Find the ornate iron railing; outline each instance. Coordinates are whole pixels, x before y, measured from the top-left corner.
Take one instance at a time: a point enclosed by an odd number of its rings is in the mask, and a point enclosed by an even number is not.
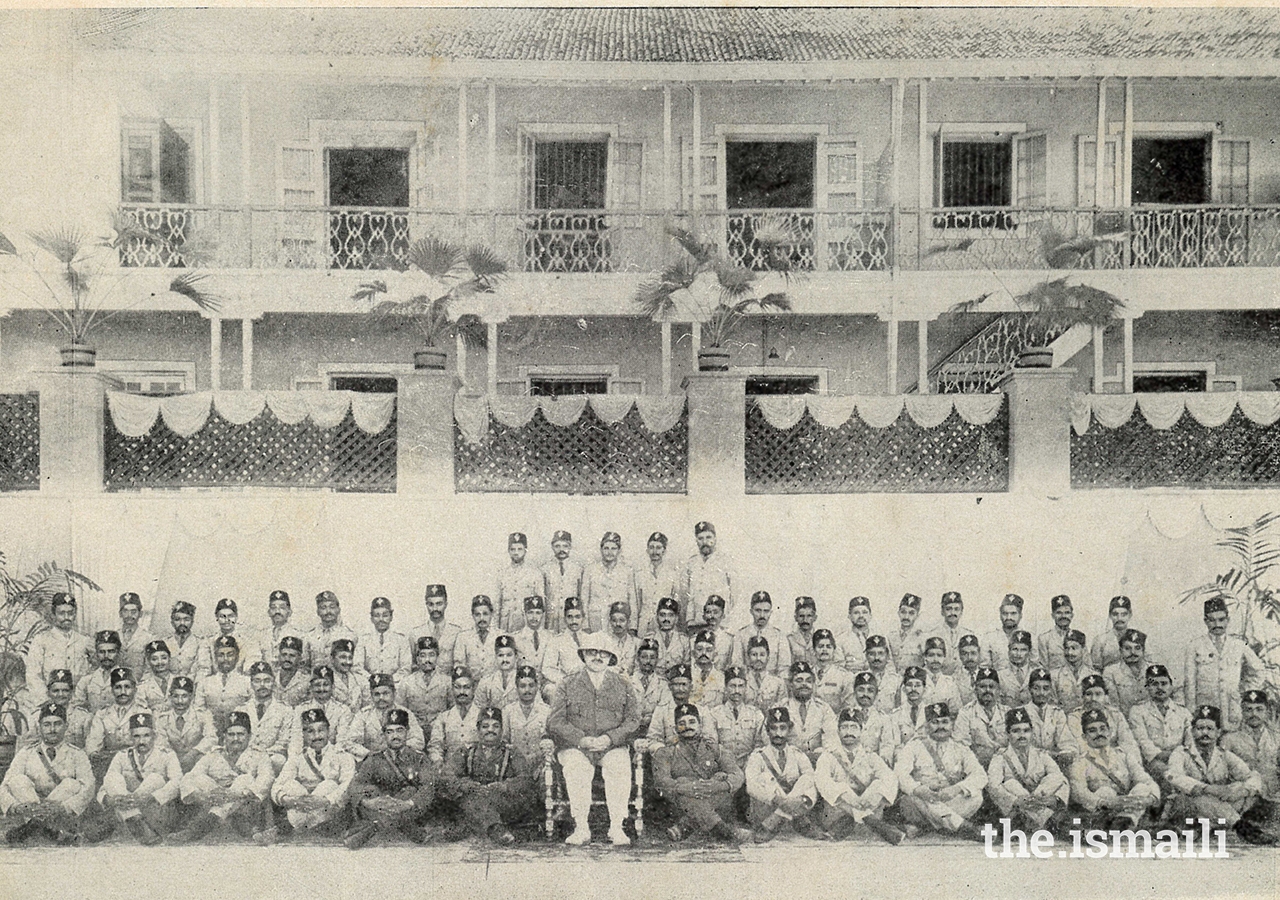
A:
[[[966,393],[995,391],[1002,380],[1013,371],[1019,354],[1030,347],[1047,347],[1066,330],[1062,327],[1050,325],[1030,314],[1006,313],[996,317],[958,348],[932,367],[929,374],[935,393]]]
[[[39,398],[37,393],[0,394],[0,491],[38,490],[40,484],[40,431]]]

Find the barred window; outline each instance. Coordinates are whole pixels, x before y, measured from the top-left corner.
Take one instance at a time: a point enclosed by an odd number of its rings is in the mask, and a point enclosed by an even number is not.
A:
[[[947,141],[942,144],[942,207],[1003,207],[1012,205],[1012,152],[1010,143],[981,141]]]

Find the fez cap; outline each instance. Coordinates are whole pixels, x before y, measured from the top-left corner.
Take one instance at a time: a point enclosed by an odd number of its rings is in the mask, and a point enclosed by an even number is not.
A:
[[[517,667],[515,674],[517,680],[528,678],[538,679],[538,672],[536,668],[530,665],[525,664]]]
[[[495,706],[487,706],[480,709],[478,714],[477,721],[492,720],[502,724],[503,718],[501,709]]]
[[[1072,604],[1070,596],[1063,594],[1053,596],[1050,601],[1051,607],[1051,611],[1055,612],[1065,607],[1071,608]]]
[[[270,676],[274,675],[272,667],[268,662],[260,660],[253,663],[248,670],[248,675],[252,677],[259,674],[265,674]]]
[[[170,653],[170,649],[164,640],[157,639],[147,643],[144,648],[144,655],[149,656],[154,653],[159,652]]]
[[[668,611],[679,612],[679,606],[676,600],[670,597],[661,597],[658,602],[656,608],[657,611]]]
[[[908,607],[916,610],[920,610],[922,603],[922,597],[909,592],[904,594],[899,603],[899,608]]]
[[[564,598],[564,613],[576,610],[580,611],[584,610],[584,605],[582,600],[578,597],[574,596]],[[663,608],[660,600],[658,607],[659,611]]]
[[[112,687],[125,682],[136,684],[136,680],[131,669],[124,667],[115,667],[110,672],[110,683]]]
[[[1227,612],[1228,608],[1225,599],[1218,597],[1214,597],[1204,601],[1204,615],[1207,616],[1212,613],[1219,612]]]
[[[709,594],[704,604],[704,611],[707,606],[716,606],[723,610],[726,606],[726,602],[723,596],[716,594]]]
[[[660,652],[660,646],[656,639],[652,638],[643,638],[638,645],[638,651],[651,650],[655,652]]]
[[[508,634],[497,635],[494,641],[494,647],[495,651],[505,649],[516,649],[515,638]]]
[[[195,686],[194,682],[189,676],[175,676],[171,681],[169,687],[169,692],[172,693],[177,690],[183,690],[194,694]]]
[[[1268,703],[1268,695],[1264,690],[1252,689],[1242,692],[1242,703],[1259,703],[1264,704]]]
[[[476,594],[471,601],[471,609],[473,612],[480,607],[487,607],[492,611],[494,607],[492,599],[488,595],[482,594]]]
[[[1118,595],[1111,598],[1109,605],[1109,610],[1121,609],[1132,610],[1132,601],[1128,596]]]
[[[785,723],[790,725],[792,722],[789,711],[786,707],[772,707],[767,714],[767,724]]]
[[[714,645],[716,643],[714,631],[705,628],[698,631],[695,636],[693,643],[705,643]]]
[[[1209,705],[1200,705],[1195,708],[1193,712],[1192,719],[1193,723],[1202,720],[1207,719],[1213,721],[1218,728],[1222,728],[1222,715],[1221,710],[1217,707]]]
[[[236,602],[230,598],[220,598],[215,605],[215,616],[226,609],[238,614],[238,608]]]
[[[249,732],[253,730],[250,716],[248,712],[240,710],[236,710],[229,713],[227,728],[240,727]],[[304,713],[303,721],[306,721]]]
[[[268,603],[279,601],[291,606],[291,601],[290,596],[287,591],[281,589],[277,589],[270,592],[268,599]]]
[[[1063,644],[1072,643],[1076,643],[1082,646],[1086,646],[1086,636],[1082,631],[1075,629],[1069,629],[1066,633],[1063,639]]]
[[[715,534],[716,532],[715,526],[710,521],[701,521],[695,524],[694,529],[695,536],[705,533]]]
[[[1120,643],[1134,643],[1145,647],[1147,640],[1147,635],[1143,632],[1139,630],[1130,628],[1125,631],[1120,639]]]
[[[304,648],[303,642],[299,636],[287,635],[280,640],[279,649],[288,649],[301,652]]]
[[[865,724],[865,712],[860,708],[846,708],[841,709],[838,715],[838,724],[843,724],[847,722],[857,723],[860,727]]]
[[[374,673],[369,676],[369,682],[371,690],[383,687],[395,687],[394,679],[391,674],[383,673]]]
[[[961,594],[956,591],[947,591],[942,594],[940,602],[940,605],[944,606],[951,603],[961,603],[963,602]]]
[[[324,710],[318,707],[310,707],[301,712],[301,722],[304,726],[318,723],[329,724],[327,716]]]
[[[631,606],[629,602],[625,600],[618,600],[610,604],[609,613],[611,615],[621,612],[630,618],[631,612]]]
[[[816,603],[813,596],[803,595],[796,597],[794,603],[796,611],[807,609],[816,610]]]
[[[758,603],[766,603],[772,606],[772,598],[768,591],[764,590],[757,590],[750,597],[750,605],[755,605]]]
[[[967,647],[979,647],[980,645],[979,640],[976,635],[970,634],[966,634],[961,636],[958,642],[958,649],[963,649]]]
[[[111,630],[102,630],[95,633],[95,644],[104,644],[113,645],[118,648],[122,646],[122,642],[118,632]]]
[[[1025,601],[1021,596],[1015,593],[1007,593],[1002,599],[1000,606],[1013,606],[1020,610],[1023,609]]]
[[[851,610],[860,607],[871,608],[871,601],[867,597],[859,595],[851,598],[847,607]]]
[[[51,598],[50,603],[51,608],[55,609],[60,606],[68,606],[77,607],[77,602],[74,596],[69,593],[60,591],[54,593]],[[63,717],[65,720],[65,712]]]
[[[942,650],[945,655],[946,649],[946,642],[941,636],[931,636],[925,639],[923,647],[924,652],[934,649]]]
[[[171,614],[181,614],[194,616],[196,609],[195,605],[189,602],[180,600],[175,602],[171,609]]]
[[[730,665],[724,671],[724,675],[726,683],[731,680],[737,679],[745,681],[747,678],[746,670],[741,666],[735,665]]]
[[[1007,731],[1015,725],[1028,725],[1032,724],[1029,716],[1025,708],[1017,707],[1008,710],[1005,715],[1005,726]]]
[[[1033,645],[1032,635],[1027,630],[1015,630],[1010,634],[1009,641],[1010,646],[1016,644],[1028,647]]]
[[[386,711],[383,725],[384,729],[389,726],[398,726],[407,728],[409,724],[409,710],[398,708],[392,708]]]
[[[748,638],[746,646],[748,650],[758,647],[764,648],[767,652],[770,649],[768,639],[762,635],[752,635]]]
[[[667,674],[668,682],[677,678],[692,679],[692,670],[690,664],[681,662],[669,668]]]
[[[656,531],[649,535],[646,543],[651,543],[656,542],[661,544],[665,548],[668,544],[668,538],[664,533]]]
[[[926,681],[926,674],[924,669],[918,666],[908,666],[903,670],[902,679],[903,683],[910,680],[917,680],[923,683]]]
[[[1147,666],[1145,672],[1145,678],[1148,682],[1157,678],[1171,678],[1169,671],[1165,665],[1154,663]]]
[[[527,547],[528,543],[527,536],[521,532],[513,532],[509,534],[508,541],[508,546],[517,545]]]
[[[572,534],[566,530],[556,530],[553,534],[551,541],[551,543],[562,542],[560,541],[572,543]]]
[[[545,601],[540,595],[531,595],[523,599],[523,607],[525,611],[529,611],[540,610],[545,611]]]
[[[1081,727],[1083,728],[1095,723],[1110,724],[1105,712],[1101,709],[1088,709],[1083,712],[1081,719]]]
[[[451,681],[456,681],[465,679],[469,680],[473,680],[473,674],[469,667],[461,665],[455,665],[451,671]]]
[[[68,669],[61,668],[54,669],[49,673],[48,680],[48,685],[51,685],[60,683],[69,685],[73,685],[74,681],[73,673]]]
[[[799,675],[806,674],[813,675],[813,667],[806,661],[800,660],[792,663],[790,667],[789,674],[793,678]]]
[[[953,715],[947,702],[938,702],[927,705],[925,711],[926,721],[933,721],[940,718],[949,718]]]
[[[239,645],[235,637],[229,634],[223,634],[214,639],[213,646],[214,650],[229,648],[239,650]]]
[[[39,711],[38,722],[46,718],[55,717],[61,719],[65,722],[67,718],[66,708],[62,705],[51,701],[41,705]]]
[[[447,599],[447,587],[443,584],[436,583],[427,585],[425,591],[425,599],[432,599],[434,598]]]
[[[869,635],[865,642],[864,649],[868,650],[877,647],[888,649],[888,640],[882,635]]]
[[[674,716],[677,721],[681,718],[688,716],[692,716],[700,720],[701,716],[697,706],[690,703],[682,703],[675,706]]]
[[[1035,667],[1029,672],[1028,679],[1028,684],[1038,681],[1042,681],[1052,683],[1052,678],[1051,674],[1046,668],[1040,667]]]
[[[606,543],[614,543],[620,546],[622,542],[621,536],[617,532],[607,531],[602,536],[600,543],[602,547]]]
[[[135,592],[130,591],[122,593],[119,597],[119,606],[122,608],[126,606],[134,606],[141,607],[141,601],[140,596]]]
[[[869,671],[858,672],[854,677],[853,684],[856,687],[869,684],[878,687],[878,683],[874,674]]]
[[[334,640],[331,644],[330,651],[331,655],[340,652],[347,652],[354,653],[355,649],[355,642],[348,638],[341,638]]]
[[[328,665],[317,665],[312,670],[311,680],[324,680],[333,683],[335,676],[333,668]]]
[[[416,642],[416,648],[418,651],[427,650],[439,650],[439,645],[437,639],[433,636],[429,635],[419,636]]]
[[[824,628],[814,629],[811,640],[812,645],[816,648],[820,640],[825,640],[830,642],[834,645],[835,641],[832,632],[828,629]]]
[[[371,612],[381,609],[392,610],[392,604],[390,599],[385,597],[380,596],[372,599],[371,604]]]
[[[338,603],[338,597],[332,590],[325,590],[318,593],[315,598],[316,605],[318,605],[323,602],[329,602]]]
[[[131,730],[135,728],[150,728],[154,727],[154,720],[151,712],[140,712],[130,715],[129,720],[129,727]]]
[[[1106,693],[1106,685],[1102,676],[1096,673],[1088,675],[1081,679],[1081,692],[1095,688],[1102,688]]]
[[[979,666],[974,673],[973,680],[975,684],[979,681],[988,680],[999,683],[1000,679],[996,669],[989,666]]]

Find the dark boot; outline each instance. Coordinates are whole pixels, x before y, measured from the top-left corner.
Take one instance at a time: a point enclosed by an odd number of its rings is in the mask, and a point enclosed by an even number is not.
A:
[[[11,845],[19,845],[27,842],[37,836],[41,834],[42,830],[38,822],[34,820],[30,820],[25,823],[16,826],[9,829],[5,837],[7,843]]]
[[[878,815],[869,815],[864,820],[864,824],[874,833],[885,841],[895,846],[902,843],[905,838],[905,832],[887,823]]]
[[[203,837],[213,830],[219,823],[219,818],[210,812],[204,812],[199,814],[183,829],[169,835],[169,843],[178,844],[185,844],[190,843]]]

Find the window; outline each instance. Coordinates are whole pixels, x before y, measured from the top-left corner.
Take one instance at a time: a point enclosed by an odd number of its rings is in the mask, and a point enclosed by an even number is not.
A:
[[[332,207],[358,207],[349,212],[331,212],[329,219],[330,267],[340,269],[386,268],[391,261],[406,259],[410,242],[408,216],[385,210],[408,207],[410,194],[410,151],[406,148],[331,148],[326,150],[325,158],[328,181],[328,205]]]
[[[542,375],[544,376],[529,376],[529,395],[554,397],[589,394],[607,394],[609,380],[607,375],[591,376],[564,376]]]
[[[604,209],[607,186],[608,142],[603,140],[549,140],[539,139],[534,142],[533,153],[534,178],[531,208],[542,210],[577,210]]]
[[[1133,204],[1199,204],[1209,202],[1209,184],[1210,138],[1206,136],[1190,138],[1134,138],[1132,165],[1132,200]]]
[[[942,146],[942,207],[1002,207],[1012,205],[1012,152],[1010,144],[1002,142],[972,141],[945,141]]]
[[[1214,145],[1214,156],[1213,160],[1215,171],[1214,188],[1215,202],[1226,204],[1248,204],[1250,200],[1250,145],[1248,141],[1238,140],[1219,140]]]
[[[948,123],[937,127],[934,144],[934,202],[939,207],[969,211],[935,215],[934,228],[963,228],[989,230],[1011,230],[1017,227],[1017,217],[1003,210],[1013,207],[1032,208],[1047,204],[1047,138],[1043,132],[1027,133],[1024,125],[1015,123]]]
[[[118,383],[121,389],[130,393],[157,396],[166,396],[185,393],[194,389],[195,379],[195,363],[180,361],[119,360],[100,360],[96,365]]]
[[[197,202],[196,177],[198,158],[196,151],[197,128],[192,124],[161,120],[127,122],[122,129],[122,201],[129,203],[183,204]]]
[[[817,152],[816,138],[801,140],[751,140],[725,139],[725,204],[731,212],[727,218],[726,247],[733,260],[754,270],[789,269],[812,269],[814,265],[813,231],[815,223],[813,213],[794,211],[813,209],[815,204]],[[770,241],[763,241],[756,236],[770,233]],[[760,210],[793,210],[774,213],[756,212]]]
[[[613,228],[616,224],[604,215],[605,208],[639,207],[642,195],[642,143],[617,141],[610,132],[573,133],[564,126],[533,126],[520,137],[524,208],[532,213],[522,218],[523,241],[522,266],[528,272],[608,272],[613,270]]]
[[[750,396],[767,395],[784,395],[813,394],[819,392],[819,377],[815,375],[757,375],[748,377],[746,383],[746,394]]]
[[[292,378],[292,390],[342,390],[375,393],[398,393],[398,375],[411,373],[414,367],[409,363],[349,363],[320,363],[316,375],[299,375]]]
[[[349,375],[347,376],[334,376],[329,379],[329,389],[336,391],[347,391],[371,393],[398,393],[398,379],[393,376],[373,376]]]

